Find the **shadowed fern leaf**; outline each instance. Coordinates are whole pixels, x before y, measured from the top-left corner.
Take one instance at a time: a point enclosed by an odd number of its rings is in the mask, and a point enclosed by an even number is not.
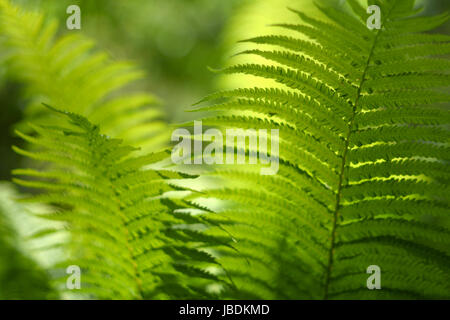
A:
[[[432,17],[417,16],[413,0],[369,0],[381,8],[382,29],[369,30],[366,26],[366,9],[356,0],[348,0],[354,14],[330,7],[318,7],[329,19],[320,21],[293,10],[300,18],[299,24],[281,24],[277,26],[308,36],[307,40],[286,36],[268,35],[245,40],[257,46],[243,53],[266,58],[273,65],[257,64],[236,65],[225,69],[225,73],[247,74],[270,79],[282,84],[283,88],[242,88],[213,94],[202,101],[223,100],[199,110],[224,110],[222,114],[204,120],[208,125],[241,128],[280,129],[279,172],[272,176],[263,176],[249,171],[217,168],[215,175],[226,182],[226,187],[211,188],[203,192],[211,198],[232,201],[211,218],[222,227],[209,229],[210,235],[228,234],[233,237],[232,248],[217,248],[219,260],[234,280],[238,291],[230,291],[227,296],[235,298],[277,298],[290,299],[313,298],[450,298],[450,250],[449,171],[450,115],[449,111],[450,61],[444,56],[450,54],[450,36],[426,33],[448,20],[448,13]],[[373,264],[381,268],[381,290],[368,290],[366,269]]]
[[[200,219],[183,213],[183,204],[162,195],[174,189],[168,184],[167,179],[179,179],[187,176],[168,171],[152,169],[151,165],[167,157],[167,152],[141,156],[133,156],[134,148],[122,145],[120,140],[109,138],[99,132],[99,127],[91,124],[86,118],[72,113],[53,110],[62,115],[57,126],[31,125],[38,135],[33,136],[18,132],[32,146],[39,146],[31,151],[15,148],[18,153],[35,160],[50,163],[43,170],[29,169],[17,169],[13,173],[27,178],[16,178],[15,182],[20,185],[46,191],[23,201],[35,201],[55,206],[55,212],[43,216],[43,218],[65,222],[71,237],[68,242],[57,244],[64,247],[69,254],[69,259],[54,266],[64,285],[67,278],[65,270],[70,264],[81,267],[81,292],[87,297],[108,299],[193,298],[207,298],[213,296],[207,285],[216,283],[216,276],[205,269],[214,266],[219,269],[211,255],[202,249],[202,243],[208,239],[196,226],[202,223]],[[35,237],[58,231],[49,229]]]
[[[50,277],[33,259],[25,254],[22,245],[23,240],[19,235],[14,225],[11,220],[11,216],[15,214],[23,217],[23,212],[18,212],[26,209],[17,204],[12,197],[18,197],[15,191],[10,184],[4,182],[0,184],[0,275],[0,299],[4,300],[8,299],[55,299],[59,297],[56,292],[51,286]]]

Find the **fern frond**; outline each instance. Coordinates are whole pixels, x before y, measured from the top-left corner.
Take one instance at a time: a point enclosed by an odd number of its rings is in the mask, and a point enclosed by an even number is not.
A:
[[[366,26],[367,12],[358,0],[348,0],[354,14],[330,6],[318,8],[329,20],[320,21],[294,10],[300,19],[299,24],[277,24],[282,28],[301,33],[303,38],[280,35],[259,36],[246,40],[257,47],[241,52],[266,58],[267,64],[240,64],[223,69],[225,73],[247,74],[276,81],[283,86],[275,88],[241,88],[212,94],[200,102],[222,100],[196,110],[220,112],[216,115],[203,119],[203,124],[224,128],[277,128],[280,133],[279,172],[273,176],[261,176],[241,168],[221,170],[219,165],[213,175],[221,178],[225,187],[211,187],[203,191],[202,197],[222,200],[225,206],[210,217],[220,226],[206,231],[212,235],[230,236],[234,240],[231,248],[217,247],[220,262],[235,282],[237,289],[226,293],[229,298],[247,298],[297,299],[306,298],[450,298],[450,276],[449,163],[450,159],[449,62],[445,55],[449,54],[449,36],[424,33],[448,20],[448,14],[431,17],[417,17],[413,0],[369,1],[382,9],[382,29],[369,30]],[[366,268],[377,264],[381,270],[381,290],[370,290],[366,287],[367,275]],[[193,201],[208,208],[208,200],[198,199]],[[277,46],[277,50],[267,51],[263,45]]]
[[[36,201],[55,206],[54,212],[44,215],[46,219],[64,222],[72,238],[62,245],[69,253],[69,260],[58,263],[55,268],[62,271],[70,265],[78,265],[81,269],[81,292],[89,297],[109,299],[164,298],[203,298],[212,297],[207,285],[217,280],[216,276],[206,271],[207,267],[215,266],[220,269],[211,254],[201,248],[205,238],[197,227],[202,224],[200,219],[188,214],[177,214],[173,212],[184,207],[163,195],[167,191],[176,190],[168,184],[168,178],[182,178],[178,174],[148,168],[153,164],[167,157],[167,152],[136,156],[132,154],[136,148],[124,146],[120,140],[110,138],[100,133],[100,129],[82,116],[69,112],[63,112],[50,108],[61,116],[58,126],[34,126],[37,132],[36,136],[19,133],[33,146],[37,144],[40,148],[29,151],[14,147],[16,151],[25,156],[52,164],[41,170],[29,169],[15,169],[15,182],[26,187],[37,188],[43,192],[32,197],[26,201]],[[59,273],[63,284],[66,279],[65,273]]]

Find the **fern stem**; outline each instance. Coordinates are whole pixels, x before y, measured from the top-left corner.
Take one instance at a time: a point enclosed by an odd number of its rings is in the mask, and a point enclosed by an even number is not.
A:
[[[340,171],[339,178],[338,187],[336,195],[336,203],[333,215],[333,223],[331,233],[330,248],[328,258],[324,291],[324,298],[326,301],[329,297],[329,288],[331,277],[332,266],[334,261],[334,253],[336,241],[336,237],[337,221],[339,216],[339,212],[341,199],[341,194],[346,166],[350,137],[353,130],[354,122],[357,113],[358,103],[361,96],[361,92],[370,63],[373,57],[374,51],[382,29],[377,29],[363,72],[361,78],[356,95],[355,102],[353,106],[352,113],[349,124],[347,136],[346,136]],[[383,24],[387,17],[389,17],[392,10],[395,6],[397,0],[394,0],[393,4],[387,14],[383,18]]]

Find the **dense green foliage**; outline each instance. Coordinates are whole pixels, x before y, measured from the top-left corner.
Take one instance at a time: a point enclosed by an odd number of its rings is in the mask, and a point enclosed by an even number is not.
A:
[[[216,278],[198,266],[206,267],[216,261],[208,254],[201,250],[203,238],[197,231],[188,226],[201,222],[197,218],[173,210],[183,208],[160,195],[173,189],[165,180],[181,178],[179,174],[168,171],[150,169],[148,165],[165,158],[166,152],[135,157],[130,154],[136,149],[121,144],[121,140],[111,139],[100,133],[99,128],[81,116],[66,112],[60,112],[70,120],[57,126],[33,126],[39,137],[34,137],[18,132],[29,143],[41,147],[35,153],[15,148],[21,154],[36,160],[53,164],[45,170],[17,169],[14,174],[38,179],[29,180],[15,179],[16,183],[27,187],[38,188],[48,192],[33,197],[29,200],[56,205],[55,211],[45,215],[46,219],[66,222],[71,235],[70,242],[57,244],[68,248],[69,260],[60,262],[56,267],[64,268],[70,265],[78,265],[83,271],[82,292],[101,298],[120,298],[124,299],[181,297],[209,297],[205,281]],[[45,235],[59,230],[49,229],[39,234]],[[66,280],[66,273],[61,276]]]
[[[280,24],[279,27],[294,30],[310,38],[306,41],[287,36],[269,35],[245,40],[259,45],[270,44],[280,48],[272,50],[257,48],[242,53],[261,56],[277,65],[251,64],[237,65],[224,69],[225,73],[242,73],[272,79],[284,85],[282,89],[268,88],[244,88],[214,94],[205,100],[223,98],[227,100],[199,110],[224,110],[224,114],[203,120],[204,125],[244,128],[278,128],[280,132],[280,170],[274,177],[229,169],[214,174],[234,183],[230,188],[217,187],[204,192],[212,197],[237,202],[236,208],[225,210],[217,216],[235,240],[232,250],[222,250],[219,260],[240,289],[238,297],[271,298],[381,298],[450,297],[449,167],[450,117],[448,108],[450,79],[448,59],[436,56],[450,54],[449,36],[424,34],[448,19],[448,13],[434,17],[414,17],[413,0],[371,1],[383,8],[382,29],[370,31],[366,26],[366,13],[357,1],[348,1],[355,12],[355,16],[327,7],[319,8],[330,20],[324,23],[297,11],[301,24]],[[383,273],[382,290],[367,291],[365,269],[371,265],[378,265]]]
[[[107,299],[200,299],[211,298],[254,299],[335,299],[450,298],[450,185],[449,166],[450,128],[449,93],[450,81],[450,36],[428,33],[448,20],[449,13],[433,16],[419,16],[413,0],[369,0],[382,8],[382,29],[369,30],[366,25],[367,13],[359,0],[346,0],[345,7],[317,5],[321,20],[291,8],[298,22],[276,24],[283,34],[262,35],[244,40],[250,47],[241,53],[262,61],[233,65],[222,70],[226,74],[242,74],[264,79],[266,85],[245,87],[214,93],[200,101],[208,104],[195,110],[208,113],[207,117],[199,116],[205,127],[279,129],[279,170],[276,175],[261,175],[251,166],[213,166],[199,177],[166,167],[171,150],[163,148],[168,143],[171,129],[163,120],[154,97],[132,86],[142,73],[129,63],[111,61],[105,53],[93,49],[94,43],[78,33],[57,36],[56,24],[39,13],[25,11],[6,0],[0,0],[0,64],[5,77],[21,83],[26,103],[24,115],[15,132],[24,142],[13,149],[26,160],[23,168],[13,170],[14,180],[22,189],[21,201],[47,205],[49,212],[34,213],[46,226],[31,237],[38,242],[52,234],[66,233],[67,237],[45,245],[62,251],[57,262],[44,268],[16,246],[19,239],[6,214],[0,210],[0,298],[49,298],[68,297],[66,268],[71,265],[82,267],[81,289],[69,292],[76,297]],[[368,290],[366,269],[373,264],[381,267],[381,290]],[[54,226],[56,220],[63,228]]]

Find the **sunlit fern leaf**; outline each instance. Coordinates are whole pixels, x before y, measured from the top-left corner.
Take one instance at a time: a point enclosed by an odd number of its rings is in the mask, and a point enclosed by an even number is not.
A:
[[[143,152],[150,151],[165,145],[167,141],[162,114],[154,105],[158,101],[155,97],[138,89],[129,88],[144,74],[130,62],[112,62],[106,53],[94,49],[95,43],[82,35],[79,31],[72,31],[61,37],[57,37],[58,25],[55,20],[48,21],[40,12],[29,12],[13,5],[7,0],[0,0],[0,47],[10,75],[25,85],[26,96],[30,102],[25,111],[26,119],[21,127],[23,131],[27,121],[46,123],[51,115],[41,104],[42,101],[55,105],[63,105],[68,110],[86,116],[95,123],[101,123],[104,131],[112,136],[123,138],[127,143],[141,148]]]
[[[325,6],[318,7],[328,17],[328,21],[320,21],[294,10],[300,19],[298,24],[281,24],[277,27],[298,31],[309,39],[272,35],[247,39],[257,47],[243,53],[261,56],[278,65],[252,64],[237,65],[224,69],[226,73],[248,74],[273,80],[284,85],[284,89],[266,88],[244,88],[213,94],[204,100],[223,100],[199,110],[223,110],[224,114],[204,120],[210,125],[228,128],[280,128],[280,169],[276,175],[266,177],[250,171],[217,168],[216,176],[221,177],[227,187],[203,190],[212,198],[234,202],[210,218],[223,228],[210,229],[210,234],[229,234],[233,237],[232,248],[220,249],[220,262],[231,276],[238,289],[227,294],[231,298],[280,298],[289,299],[312,298],[450,298],[450,165],[449,102],[450,64],[445,55],[450,54],[450,36],[424,33],[448,20],[448,13],[433,17],[417,17],[413,0],[368,1],[381,7],[382,29],[369,30],[366,26],[366,9],[357,0],[348,0],[355,14]],[[366,284],[369,275],[366,271],[372,264],[381,268],[381,290],[369,290]],[[276,45],[276,50],[258,49],[261,44]]]
[[[184,209],[182,205],[162,196],[165,192],[173,190],[166,179],[179,179],[186,176],[168,171],[152,169],[148,166],[167,157],[167,152],[133,157],[134,148],[122,145],[121,140],[113,139],[101,134],[98,126],[92,124],[84,116],[52,109],[62,115],[57,126],[32,125],[37,134],[33,136],[18,132],[29,143],[40,147],[31,151],[15,148],[18,153],[35,160],[53,164],[42,170],[28,169],[16,169],[13,174],[25,177],[13,179],[20,185],[44,191],[26,200],[54,205],[55,212],[42,216],[47,219],[65,222],[72,238],[62,244],[70,255],[69,259],[55,266],[63,287],[68,275],[64,272],[69,265],[77,265],[82,269],[80,293],[88,297],[109,299],[190,298],[204,298],[213,297],[207,285],[217,283],[216,277],[206,269],[212,266],[220,269],[211,255],[201,248],[206,236],[196,227],[202,223],[201,218],[173,210]]]

